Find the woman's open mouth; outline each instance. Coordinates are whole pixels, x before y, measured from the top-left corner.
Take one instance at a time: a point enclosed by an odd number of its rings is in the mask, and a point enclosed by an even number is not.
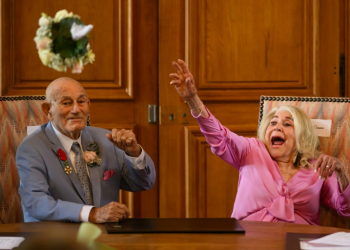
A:
[[[285,143],[285,139],[279,136],[272,136],[271,141],[272,146],[278,146],[276,147],[283,145]]]

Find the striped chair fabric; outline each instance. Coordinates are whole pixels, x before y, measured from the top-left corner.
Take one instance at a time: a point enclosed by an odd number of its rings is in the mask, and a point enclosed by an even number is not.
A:
[[[27,135],[27,126],[35,126],[47,123],[48,119],[41,111],[41,103],[45,100],[45,96],[19,96],[15,97],[0,97],[0,151],[0,223],[12,223],[23,222],[23,216],[20,199],[18,192],[19,182],[19,176],[17,171],[15,159],[17,148],[21,142]]]

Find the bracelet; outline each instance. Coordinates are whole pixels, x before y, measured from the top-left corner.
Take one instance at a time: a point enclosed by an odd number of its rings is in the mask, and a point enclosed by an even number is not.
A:
[[[192,108],[191,111],[191,115],[195,118],[197,118],[196,119],[200,117],[202,113],[204,104],[202,102],[202,106],[200,110],[200,113],[196,116],[192,113]]]

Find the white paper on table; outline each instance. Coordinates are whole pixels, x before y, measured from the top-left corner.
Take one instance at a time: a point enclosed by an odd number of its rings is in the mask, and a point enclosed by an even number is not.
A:
[[[305,241],[301,241],[300,244],[300,248],[304,250],[309,250],[313,249],[318,250],[316,249],[329,250],[333,250],[340,249],[345,250],[350,250],[350,233],[342,232],[336,232],[338,233],[331,234],[321,238],[313,240]]]
[[[21,242],[25,240],[24,239],[23,237],[0,237],[0,249],[13,249],[14,247],[18,247]]]

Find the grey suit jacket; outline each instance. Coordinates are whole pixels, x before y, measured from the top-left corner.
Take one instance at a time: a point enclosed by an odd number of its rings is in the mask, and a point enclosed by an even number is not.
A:
[[[64,171],[64,165],[57,154],[57,150],[61,149],[66,153],[70,166],[73,168],[67,153],[64,149],[54,131],[51,123],[43,125],[35,132],[23,140],[16,152],[16,163],[20,178],[20,183],[19,192],[21,199],[25,222],[45,220],[54,220],[79,221],[79,216],[81,209],[87,202],[80,184],[79,179],[75,172],[67,175]],[[93,127],[85,127],[81,133],[82,145],[84,152],[91,142],[96,142],[99,146],[99,155],[102,160],[101,166],[88,167],[90,178],[92,184],[93,202],[94,206],[99,207],[103,206],[113,201],[118,201],[119,189],[135,192],[150,189],[154,184],[156,175],[154,165],[150,157],[145,153],[146,160],[145,169],[138,170],[133,168],[132,165],[125,157],[124,151],[117,148],[107,139],[106,134],[111,132],[104,129]],[[107,180],[103,180],[104,174],[106,170],[112,170],[115,174]]]

